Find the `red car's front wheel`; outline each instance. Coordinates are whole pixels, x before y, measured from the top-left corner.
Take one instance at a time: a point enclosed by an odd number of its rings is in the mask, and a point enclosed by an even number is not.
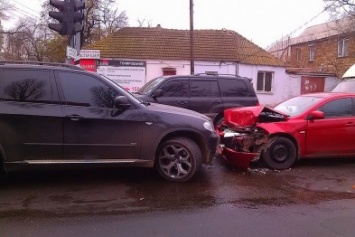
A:
[[[264,161],[270,168],[279,170],[286,169],[290,168],[293,165],[297,158],[297,150],[295,144],[289,139],[285,137],[276,137],[271,140],[271,141],[263,155],[263,159]]]

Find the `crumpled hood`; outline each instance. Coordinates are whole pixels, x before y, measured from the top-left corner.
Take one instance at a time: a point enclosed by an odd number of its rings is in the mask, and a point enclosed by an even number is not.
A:
[[[272,122],[287,121],[289,116],[283,113],[264,106],[254,106],[250,107],[244,107],[227,109],[224,111],[224,115],[225,121],[228,126],[235,127],[249,127],[254,125],[257,123]]]

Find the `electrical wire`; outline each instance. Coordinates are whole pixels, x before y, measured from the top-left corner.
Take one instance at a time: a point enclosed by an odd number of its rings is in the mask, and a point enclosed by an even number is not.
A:
[[[24,16],[34,18],[38,18],[38,11],[37,11],[26,6],[20,3],[15,0],[12,0],[15,12],[19,13]],[[37,14],[34,14],[35,12]],[[29,9],[30,11],[28,11]],[[30,12],[31,10],[32,12]],[[33,11],[34,13],[32,13]],[[20,6],[22,7],[19,7]]]
[[[305,27],[311,23],[311,22],[317,18],[335,4],[337,2],[333,2],[333,3],[327,6],[319,13],[318,14],[295,29],[293,30],[285,36],[284,36],[279,40],[278,40],[269,46],[265,48],[269,49],[276,45],[280,42],[285,40],[289,38],[301,29]]]

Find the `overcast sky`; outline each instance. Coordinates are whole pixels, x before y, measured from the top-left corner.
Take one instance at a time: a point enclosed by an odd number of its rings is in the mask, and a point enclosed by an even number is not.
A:
[[[289,34],[296,35],[299,33],[299,29],[312,25],[322,23],[328,20],[328,14],[324,10],[324,5],[323,0],[193,0],[194,4],[194,29],[224,29],[233,30],[237,32],[261,47],[265,48],[270,45],[275,41]],[[159,24],[164,28],[175,29],[189,29],[190,25],[190,13],[189,8],[190,0],[116,0],[119,11],[126,11],[129,21],[129,26],[138,26],[138,21],[144,21],[144,26],[148,26],[148,23],[152,26]],[[20,16],[22,15],[33,16],[41,9],[40,7],[43,0],[8,0],[15,4],[18,9],[15,15]]]

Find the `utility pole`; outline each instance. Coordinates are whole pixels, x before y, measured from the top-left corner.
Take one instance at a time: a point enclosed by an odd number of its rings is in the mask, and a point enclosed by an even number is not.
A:
[[[194,36],[193,31],[194,33],[193,15],[193,0],[190,0],[190,74],[193,75],[194,75]]]

